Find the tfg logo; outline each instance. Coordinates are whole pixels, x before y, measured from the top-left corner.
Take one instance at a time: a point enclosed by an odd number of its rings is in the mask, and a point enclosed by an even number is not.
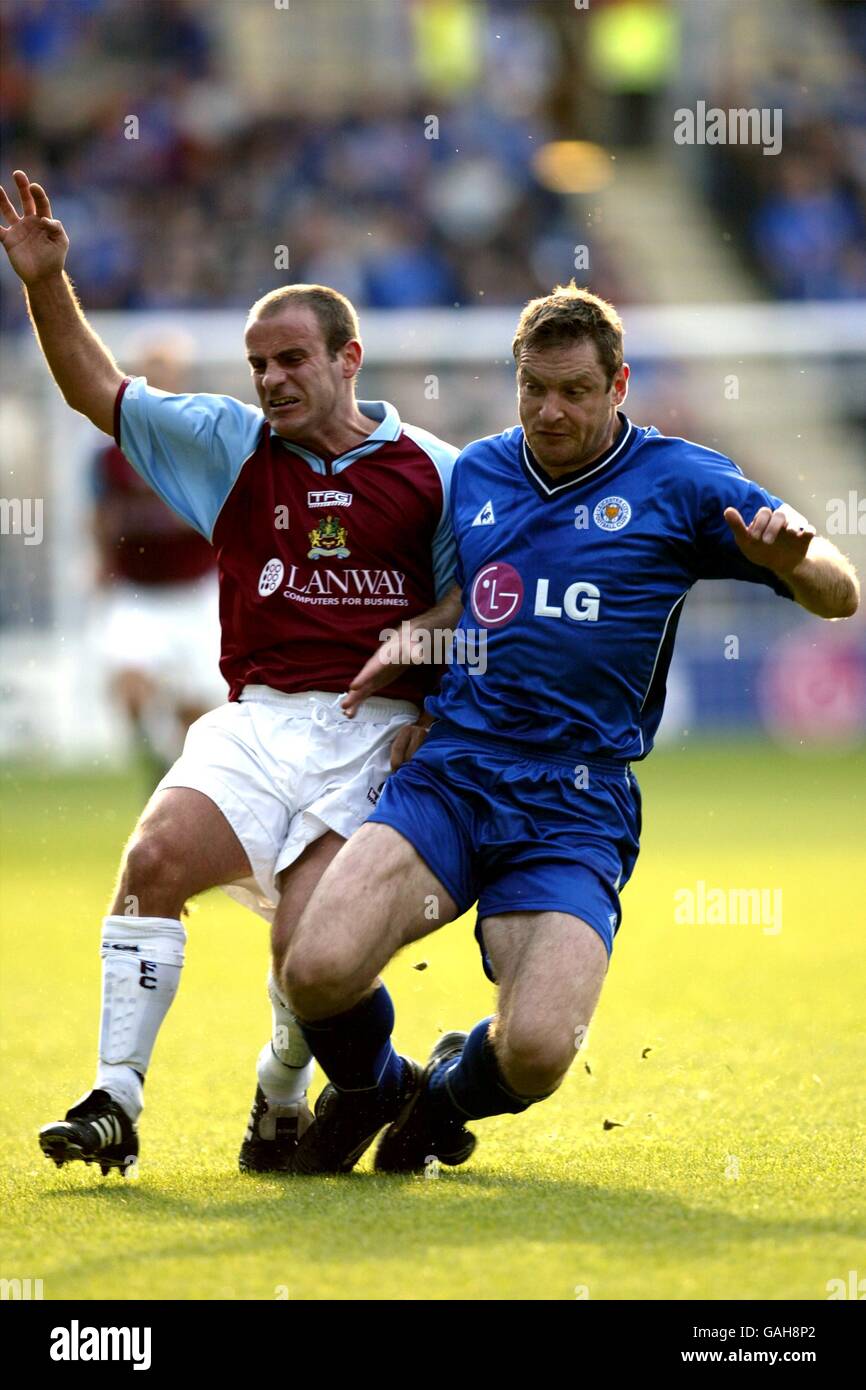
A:
[[[353,493],[332,489],[314,490],[308,491],[308,508],[320,508],[342,506],[351,506],[353,499]]]

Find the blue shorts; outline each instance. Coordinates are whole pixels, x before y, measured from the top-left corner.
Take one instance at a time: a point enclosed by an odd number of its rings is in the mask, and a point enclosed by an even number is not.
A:
[[[484,918],[514,911],[560,911],[581,918],[598,933],[609,955],[621,918],[619,893],[632,873],[639,850],[641,807],[637,780],[625,762],[561,756],[505,740],[472,734],[442,719],[435,724],[418,752],[388,779],[370,821],[385,824],[402,833],[453,898],[460,915],[478,901],[477,937],[484,955],[480,926]],[[485,953],[485,971],[493,977]]]

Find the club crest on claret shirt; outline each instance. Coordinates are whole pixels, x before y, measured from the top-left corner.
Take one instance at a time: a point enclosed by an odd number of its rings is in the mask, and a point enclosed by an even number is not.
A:
[[[347,531],[337,518],[329,514],[320,525],[309,532],[311,548],[307,555],[309,559],[328,558],[346,558],[351,553],[346,544]]]

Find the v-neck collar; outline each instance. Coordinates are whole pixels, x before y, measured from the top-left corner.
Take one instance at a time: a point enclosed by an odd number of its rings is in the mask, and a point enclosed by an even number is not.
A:
[[[377,427],[354,448],[331,460],[326,461],[319,456],[301,446],[281,438],[274,430],[270,431],[272,440],[281,444],[286,451],[295,454],[305,460],[312,470],[320,474],[333,476],[341,472],[358,458],[375,451],[385,442],[392,442],[399,438],[403,426],[396,410],[389,402],[359,400],[357,404],[360,411],[368,418],[379,421]]]
[[[523,433],[519,458],[524,473],[536,491],[544,498],[554,497],[580,486],[597,475],[621,457],[634,438],[635,428],[629,419],[621,412],[616,413],[622,427],[617,438],[606,451],[587,468],[576,470],[554,481],[545,471],[533,454]]]

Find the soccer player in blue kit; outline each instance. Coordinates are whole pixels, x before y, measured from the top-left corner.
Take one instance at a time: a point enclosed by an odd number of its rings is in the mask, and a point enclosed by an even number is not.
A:
[[[630,372],[623,359],[621,322],[611,305],[573,284],[525,306],[514,341],[521,426],[468,445],[455,464],[451,501],[464,610],[459,627],[486,633],[486,670],[453,664],[426,707],[437,719],[415,757],[389,779],[374,812],[331,862],[306,908],[287,956],[284,982],[312,1052],[330,1079],[295,1156],[294,1172],[347,1172],[386,1125],[374,1162],[378,1171],[420,1171],[431,1154],[447,1165],[465,1162],[477,1142],[465,1124],[494,1114],[519,1112],[553,1093],[570,1067],[598,1000],[621,915],[619,896],[638,858],[641,795],[630,763],[647,757],[660,721],[677,623],[689,590],[698,579],[731,578],[762,584],[825,619],[851,616],[858,605],[858,582],[850,563],[806,521],[717,452],[630,422],[622,412]],[[393,1005],[378,975],[397,951],[464,913],[477,899],[479,939],[486,969],[499,985],[498,1011],[467,1034],[450,1032],[438,1041],[424,1070],[392,1048]],[[345,705],[349,712],[383,679],[375,658],[358,677]]]

